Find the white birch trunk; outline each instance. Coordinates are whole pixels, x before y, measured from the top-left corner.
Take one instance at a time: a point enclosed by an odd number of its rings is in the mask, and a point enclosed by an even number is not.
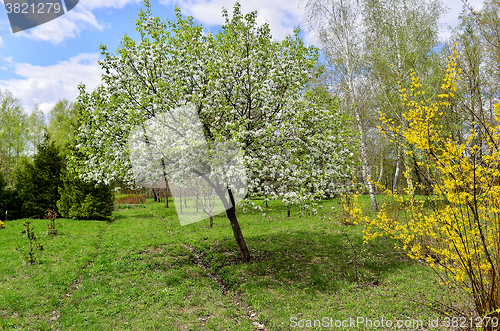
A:
[[[393,193],[397,193],[397,188],[400,172],[400,158],[399,153],[398,155],[395,172],[394,178],[393,185],[392,189]]]

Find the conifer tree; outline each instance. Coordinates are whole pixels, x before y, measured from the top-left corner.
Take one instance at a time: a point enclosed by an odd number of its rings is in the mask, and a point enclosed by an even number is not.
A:
[[[16,191],[18,196],[21,209],[21,217],[30,217],[43,218],[47,209],[57,209],[56,202],[60,199],[59,188],[62,184],[61,179],[61,173],[64,166],[64,162],[59,152],[59,148],[51,141],[49,136],[45,135],[44,140],[41,144],[37,146],[37,152],[32,163],[26,159],[23,164],[18,170],[16,174]]]
[[[79,178],[77,174],[67,169],[62,176],[62,180],[63,186],[59,188],[61,198],[57,203],[58,210],[61,216],[65,218],[78,219],[90,219],[94,220],[109,219],[112,214],[114,197],[111,186],[102,184],[96,185],[96,182],[88,183]]]

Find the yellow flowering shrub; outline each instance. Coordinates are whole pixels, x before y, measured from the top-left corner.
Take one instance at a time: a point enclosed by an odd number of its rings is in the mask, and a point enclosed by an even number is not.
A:
[[[468,292],[474,300],[477,313],[481,315],[499,316],[500,308],[500,122],[500,104],[494,105],[492,111],[494,120],[489,121],[476,114],[469,133],[462,143],[445,135],[440,120],[449,109],[456,92],[456,84],[460,77],[460,70],[457,66],[457,53],[452,47],[452,54],[449,58],[446,75],[436,100],[427,99],[416,74],[411,72],[412,82],[410,88],[400,87],[401,100],[406,110],[403,115],[406,125],[397,125],[382,113],[381,118],[386,129],[393,135],[399,136],[402,146],[410,156],[415,157],[418,166],[432,176],[432,195],[424,200],[416,199],[410,169],[406,168],[404,173],[408,184],[403,195],[398,195],[389,190],[384,191],[405,207],[405,217],[391,217],[384,205],[374,220],[364,216],[354,196],[347,208],[354,221],[365,225],[364,232],[365,240],[371,240],[379,236],[386,235],[398,240],[411,258],[423,260],[438,273],[444,283],[450,287],[458,287]]]

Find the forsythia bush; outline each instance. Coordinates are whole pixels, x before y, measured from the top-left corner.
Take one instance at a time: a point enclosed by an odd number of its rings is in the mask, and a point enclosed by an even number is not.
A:
[[[444,283],[450,287],[458,287],[470,293],[474,301],[477,313],[482,316],[499,317],[500,309],[500,119],[500,104],[493,105],[494,120],[489,121],[474,113],[475,122],[471,123],[472,128],[463,143],[445,136],[440,120],[451,106],[460,72],[456,65],[457,55],[454,49],[449,59],[446,75],[436,102],[426,100],[417,76],[413,73],[410,89],[400,88],[401,99],[406,109],[403,115],[407,124],[402,128],[383,115],[381,117],[390,132],[402,138],[401,143],[407,154],[416,158],[418,166],[432,176],[432,194],[426,201],[415,198],[411,172],[407,166],[405,174],[409,184],[402,196],[387,190],[385,191],[406,207],[406,217],[392,219],[384,206],[375,219],[370,219],[361,212],[355,196],[349,207],[344,206],[357,223],[365,223],[365,241],[384,235],[400,240],[409,257],[423,260],[436,271]]]

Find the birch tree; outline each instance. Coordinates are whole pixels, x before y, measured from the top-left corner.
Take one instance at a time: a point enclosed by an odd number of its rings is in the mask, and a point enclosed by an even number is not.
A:
[[[13,170],[21,157],[25,155],[28,137],[27,132],[27,116],[18,99],[14,98],[12,94],[8,91],[0,92],[0,171],[2,171],[9,186],[13,186],[14,182]]]
[[[363,8],[361,1],[351,0],[310,0],[305,5],[306,18],[311,31],[318,41],[336,72],[336,82],[343,92],[345,105],[353,111],[357,128],[359,132],[359,152],[362,168],[362,177],[368,189],[373,210],[377,211],[378,209],[369,161],[367,155],[366,128],[364,124],[364,113],[366,109],[361,109],[362,88],[365,79],[364,46]]]
[[[440,0],[365,0],[363,11],[365,30],[365,58],[369,72],[370,80],[375,88],[376,94],[373,100],[373,106],[380,111],[383,111],[386,117],[403,126],[408,125],[402,116],[403,110],[399,89],[403,86],[408,86],[412,80],[410,73],[412,68],[431,89],[427,88],[427,93],[432,94],[437,83],[441,77],[439,62],[439,53],[434,49],[438,43],[439,18],[444,9]],[[408,168],[410,161],[399,143],[393,143],[396,161],[393,185],[393,190],[396,190],[403,162]],[[428,174],[419,174],[417,169],[417,174],[422,178],[426,188],[430,186]],[[391,140],[396,141],[398,137],[391,137]]]
[[[36,154],[36,150],[37,146],[41,144],[43,141],[44,134],[46,129],[44,116],[43,112],[39,108],[36,104],[34,108],[27,120],[28,134],[28,141],[31,149],[33,150],[28,153],[34,156]]]
[[[66,99],[60,99],[49,112],[48,117],[47,130],[50,134],[52,139],[60,148],[62,153],[67,153],[69,143],[73,140],[77,123],[78,113],[73,102]]]

